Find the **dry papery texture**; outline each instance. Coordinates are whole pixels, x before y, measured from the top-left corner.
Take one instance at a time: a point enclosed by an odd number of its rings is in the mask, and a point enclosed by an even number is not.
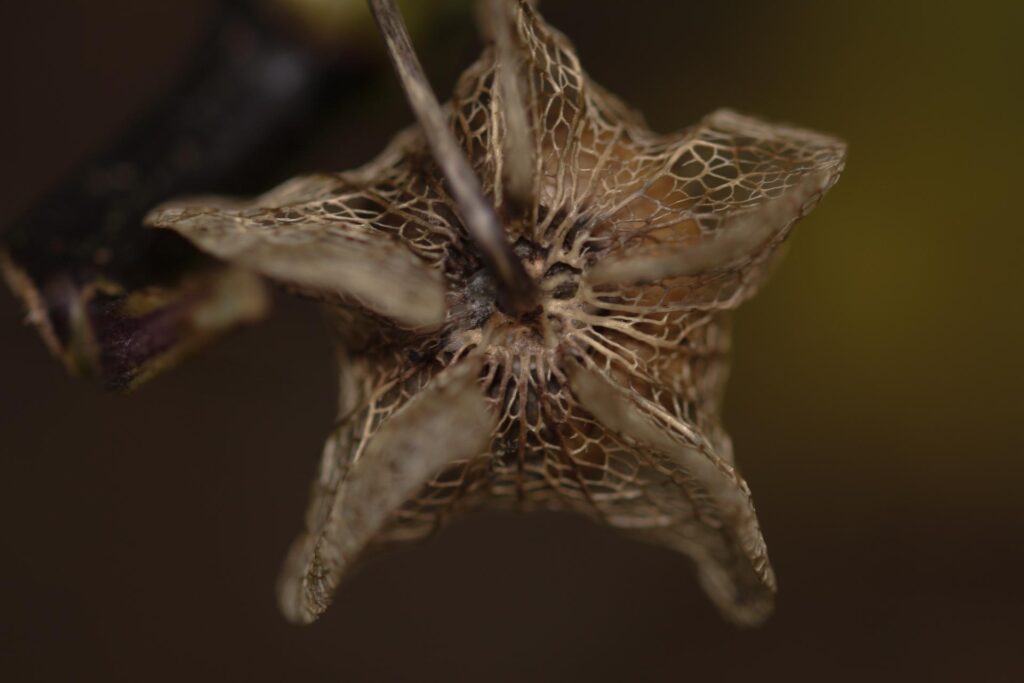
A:
[[[727,315],[756,290],[791,228],[839,177],[846,147],[835,138],[719,110],[681,133],[660,135],[586,76],[570,43],[524,2],[513,2],[505,47],[491,43],[459,80],[448,111],[450,126],[492,202],[516,254],[539,291],[535,306],[523,314],[501,305],[500,284],[482,260],[420,128],[403,131],[375,161],[353,172],[300,177],[251,201],[195,200],[169,205],[151,214],[150,223],[178,231],[210,253],[256,271],[326,303],[336,323],[340,369],[338,424],[326,444],[303,534],[290,553],[280,585],[280,602],[290,620],[309,623],[325,610],[342,575],[370,546],[425,537],[458,513],[482,505],[576,511],[640,539],[669,547],[690,556],[708,593],[727,617],[741,624],[759,624],[771,611],[776,585],[747,485],[738,473],[720,415],[729,341]],[[508,135],[524,137],[527,145],[508,146]]]

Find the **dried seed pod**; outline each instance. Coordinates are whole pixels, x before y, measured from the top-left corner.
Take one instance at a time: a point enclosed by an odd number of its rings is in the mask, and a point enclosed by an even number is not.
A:
[[[569,41],[546,24],[529,2],[516,0],[481,57],[460,79],[444,123],[401,35],[400,18],[391,12],[383,22],[422,125],[400,134],[380,158],[358,171],[294,182],[252,202],[173,205],[153,213],[152,224],[178,230],[199,246],[325,298],[337,316],[342,362],[339,427],[328,443],[305,535],[282,577],[282,603],[289,618],[306,622],[323,611],[341,573],[366,545],[424,537],[460,511],[485,504],[577,511],[635,537],[675,549],[693,558],[704,585],[724,614],[742,624],[758,624],[770,611],[776,586],[747,486],[738,473],[719,417],[728,348],[727,312],[755,292],[782,240],[840,175],[846,146],[835,138],[722,111],[677,134],[660,135],[586,76]],[[378,245],[360,252],[379,272],[373,297],[329,269],[333,257],[339,272],[353,264],[342,252],[346,243],[399,245],[418,261],[414,268]],[[434,275],[444,286],[443,322],[415,314],[397,262],[415,283]],[[509,134],[527,139],[528,170],[518,160],[509,183]],[[530,307],[504,306],[523,275],[537,292]],[[403,483],[385,494],[369,496],[365,478],[387,488],[387,477],[361,474],[380,469]],[[325,248],[304,273],[304,252]],[[462,187],[464,162],[478,179]],[[520,276],[499,263],[511,253]],[[380,14],[392,3],[374,0]]]

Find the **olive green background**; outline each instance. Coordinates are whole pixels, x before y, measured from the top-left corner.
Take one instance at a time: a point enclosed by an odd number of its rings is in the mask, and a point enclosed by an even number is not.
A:
[[[308,488],[334,410],[329,344],[316,307],[281,296],[271,321],[240,332],[130,397],[113,397],[66,377],[22,319],[21,306],[5,291],[0,294],[0,672],[4,680],[485,681],[785,680],[1022,681],[1024,527],[1022,258],[1024,2],[996,2],[545,0],[546,13],[576,42],[590,74],[646,113],[657,129],[680,128],[722,104],[836,133],[851,142],[847,174],[792,239],[790,252],[769,288],[739,313],[727,416],[739,462],[752,487],[781,585],[777,615],[761,630],[740,631],[722,622],[701,594],[685,560],[569,517],[480,515],[467,518],[428,542],[371,563],[344,584],[326,618],[310,628],[288,627],[274,605],[273,584],[286,547],[300,529]],[[33,0],[0,7],[0,223],[7,223],[167,86],[194,46],[211,2],[143,3],[131,0]],[[410,116],[390,75],[326,129],[315,131],[280,177],[303,170],[346,168],[367,159]],[[468,14],[431,39],[424,58],[440,93],[475,53]]]

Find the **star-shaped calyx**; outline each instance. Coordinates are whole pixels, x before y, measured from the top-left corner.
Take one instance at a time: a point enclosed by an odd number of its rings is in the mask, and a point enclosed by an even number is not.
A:
[[[586,76],[570,43],[524,1],[490,3],[487,48],[459,81],[449,109],[436,106],[390,1],[371,3],[421,124],[400,134],[375,161],[353,172],[297,178],[251,201],[199,200],[171,204],[153,212],[151,224],[176,230],[210,253],[270,277],[324,301],[337,322],[340,392],[338,421],[326,444],[303,534],[290,553],[280,585],[280,601],[288,618],[307,623],[323,613],[345,571],[370,546],[425,537],[461,511],[483,504],[577,511],[628,534],[684,553],[693,560],[706,591],[727,616],[740,623],[759,623],[772,609],[775,581],[747,485],[738,473],[719,417],[728,349],[727,313],[755,292],[791,228],[838,178],[845,158],[845,144],[831,137],[719,110],[681,133],[660,135]]]

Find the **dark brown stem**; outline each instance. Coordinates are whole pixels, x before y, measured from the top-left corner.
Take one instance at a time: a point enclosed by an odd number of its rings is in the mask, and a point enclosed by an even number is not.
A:
[[[258,317],[265,302],[260,282],[201,256],[193,247],[171,232],[144,229],[142,219],[155,204],[177,195],[233,189],[259,183],[279,158],[293,150],[295,138],[335,99],[348,96],[370,73],[372,58],[355,52],[336,55],[315,53],[304,35],[294,35],[280,20],[263,14],[255,2],[224,0],[210,34],[177,87],[156,102],[149,114],[56,186],[35,208],[4,230],[0,238],[0,271],[29,308],[29,317],[52,350],[74,374],[95,377],[107,387],[119,390],[134,387],[220,332]]]
[[[413,110],[423,130],[434,156],[450,185],[470,237],[481,253],[482,257],[499,282],[504,305],[512,312],[522,314],[536,307],[536,286],[513,251],[495,210],[484,194],[479,180],[449,127],[441,107],[433,92],[413,47],[407,28],[394,0],[368,0],[371,10],[384,38],[392,61]]]

